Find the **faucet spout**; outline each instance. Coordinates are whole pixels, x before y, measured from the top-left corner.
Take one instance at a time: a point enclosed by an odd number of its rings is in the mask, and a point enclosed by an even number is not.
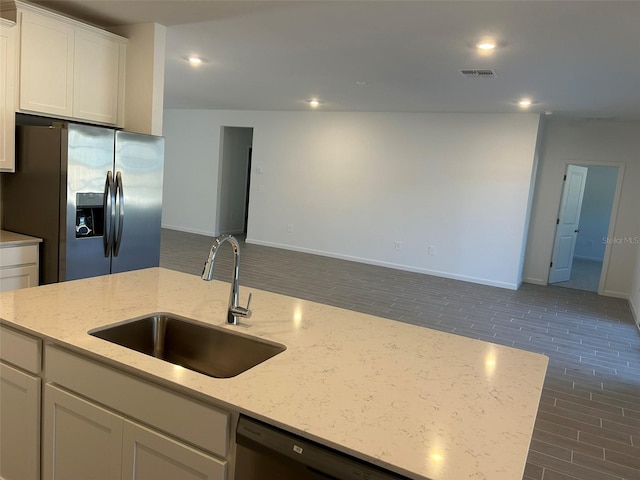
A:
[[[216,257],[221,246],[225,243],[229,243],[233,249],[233,275],[231,285],[227,318],[227,323],[237,325],[239,322],[239,318],[249,318],[251,315],[250,305],[251,299],[251,293],[246,308],[239,306],[239,275],[240,253],[240,245],[236,238],[231,235],[223,235],[215,238],[204,266],[203,272],[201,278],[206,281],[213,281],[214,268]]]

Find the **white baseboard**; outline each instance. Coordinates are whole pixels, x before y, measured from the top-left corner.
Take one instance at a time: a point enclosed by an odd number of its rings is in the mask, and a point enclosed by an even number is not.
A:
[[[211,237],[217,236],[215,232],[196,229],[191,229],[189,228],[162,224],[160,228],[173,230],[183,232],[203,235]]]
[[[601,295],[615,298],[619,298],[629,300],[629,294],[627,293],[619,292],[608,290],[604,290],[601,294]]]
[[[549,283],[545,280],[531,277],[527,277],[523,278],[523,283],[526,283],[544,286],[545,286]]]
[[[334,253],[289,245],[263,241],[250,238],[246,238],[246,243],[259,245],[312,254],[373,265],[435,276],[445,278],[513,290],[518,290],[518,283],[512,283],[496,281],[482,278],[456,274],[406,265],[353,256]]]

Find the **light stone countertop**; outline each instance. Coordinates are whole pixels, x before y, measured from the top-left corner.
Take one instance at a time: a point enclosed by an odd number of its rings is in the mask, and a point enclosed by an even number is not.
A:
[[[0,247],[19,246],[33,244],[42,242],[42,238],[33,237],[9,231],[0,230]]]
[[[199,277],[159,268],[155,268],[8,292],[0,294],[0,317],[3,322],[142,376],[249,415],[415,479],[519,480],[523,473],[547,364],[545,356],[245,287],[241,288],[241,305],[251,291],[253,316],[238,327],[225,325],[229,283],[202,281]],[[169,312],[285,344],[288,350],[231,379],[214,379],[88,335],[87,330],[154,312]]]

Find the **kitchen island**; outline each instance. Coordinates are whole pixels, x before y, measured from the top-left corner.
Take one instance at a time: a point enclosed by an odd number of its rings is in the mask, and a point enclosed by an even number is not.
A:
[[[154,268],[10,292],[0,293],[0,317],[4,325],[40,339],[47,345],[62,348],[171,390],[235,413],[241,413],[413,479],[466,479],[514,480],[522,477],[547,365],[545,356],[262,291],[242,288],[241,305],[251,290],[253,316],[237,326],[225,325],[230,284],[216,281],[204,282],[198,277],[160,268]],[[94,337],[86,333],[95,328],[147,315],[153,312],[168,312],[286,345],[285,351],[237,376],[226,379],[212,378]],[[229,434],[233,443],[234,424]]]

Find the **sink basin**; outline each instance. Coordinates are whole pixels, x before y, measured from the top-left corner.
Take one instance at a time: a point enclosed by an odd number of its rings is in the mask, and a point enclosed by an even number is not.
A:
[[[280,344],[234,332],[168,313],[154,313],[149,315],[113,325],[98,328],[87,332],[91,335],[209,376],[219,378],[228,378],[233,377],[259,364],[285,350],[285,346]]]

